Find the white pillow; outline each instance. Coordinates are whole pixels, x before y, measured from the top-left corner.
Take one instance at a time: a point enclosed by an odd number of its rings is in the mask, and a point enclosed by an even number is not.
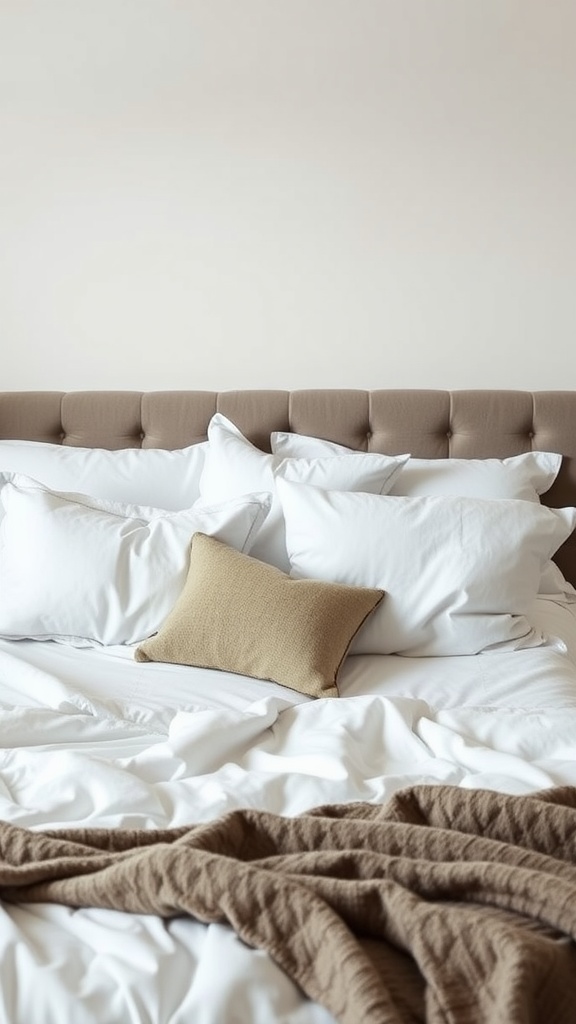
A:
[[[392,495],[407,496],[450,495],[495,499],[510,498],[539,502],[539,497],[551,487],[560,469],[562,456],[557,453],[533,451],[504,459],[423,459],[411,458],[387,492]],[[272,451],[286,457],[318,457],[341,454],[357,455],[352,449],[323,439],[284,432],[274,432],[271,436]],[[549,560],[543,570],[539,586],[539,597],[576,602],[576,590],[564,577],[558,566]]]
[[[384,600],[360,631],[353,646],[353,653],[403,654],[413,656],[470,655],[495,648],[536,646],[544,639],[525,617],[537,593],[542,566],[576,526],[576,508],[552,509],[526,501],[434,496],[409,498],[325,491],[278,479],[277,487],[284,513],[291,574],[298,578],[312,578],[385,589]]]
[[[402,496],[453,495],[483,498],[512,498],[538,502],[540,495],[550,488],[560,469],[562,457],[559,453],[533,451],[503,459],[490,458],[486,459],[420,459],[411,457],[386,493]],[[362,454],[337,443],[290,433],[274,432],[271,436],[272,451],[284,457],[321,457]]]
[[[36,479],[53,490],[78,492],[105,499],[159,507],[168,510],[188,509],[199,497],[199,482],[208,443],[204,442],[176,450],[148,449],[125,449],[113,451],[102,449],[79,448],[40,442],[14,441],[0,441],[0,471],[20,473]]]
[[[138,643],[159,629],[178,597],[186,579],[191,537],[197,531],[214,536],[246,553],[270,506],[270,494],[248,495],[217,506],[175,511],[109,502],[80,495],[52,491],[32,479],[16,474],[0,474],[2,515],[0,522],[0,636],[11,639],[57,640],[77,646]]]
[[[387,491],[409,457],[408,455],[393,457],[376,454],[365,454],[353,460],[347,455],[316,459],[305,458],[288,460],[264,453],[250,443],[234,424],[221,414],[216,414],[211,420],[208,429],[209,444],[200,481],[201,502],[222,501],[248,492],[259,491],[275,491],[275,477],[281,476],[320,487],[381,493]],[[274,496],[271,510],[250,552],[253,556],[288,571],[289,567],[286,551],[281,507]]]

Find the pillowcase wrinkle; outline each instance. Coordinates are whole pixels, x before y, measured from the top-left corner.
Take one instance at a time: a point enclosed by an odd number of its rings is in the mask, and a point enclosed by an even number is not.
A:
[[[311,580],[294,580],[277,568],[233,549],[217,539],[196,533],[192,540],[188,576],[181,594],[157,635],[143,642],[135,652],[136,661],[159,661],[221,670],[272,681],[313,697],[337,697],[337,675],[355,634],[383,598],[381,589],[354,587]]]

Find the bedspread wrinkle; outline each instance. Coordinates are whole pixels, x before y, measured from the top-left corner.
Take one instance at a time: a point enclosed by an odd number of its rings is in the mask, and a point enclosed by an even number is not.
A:
[[[235,810],[209,823],[165,830],[77,829],[37,832],[5,823],[0,826],[0,897],[11,902],[55,902],[73,906],[92,906],[168,917],[188,914],[201,921],[228,923],[249,946],[266,950],[311,999],[321,1003],[343,1024],[446,1024],[528,1024],[573,1024],[576,985],[576,787],[557,788],[523,796],[437,785],[421,785],[400,791],[383,807],[365,803],[330,805],[291,818],[252,809]]]

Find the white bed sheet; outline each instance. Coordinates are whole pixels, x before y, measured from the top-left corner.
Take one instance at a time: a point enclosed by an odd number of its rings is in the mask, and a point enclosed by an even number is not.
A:
[[[552,638],[544,648],[466,658],[411,659],[395,657],[350,657],[339,679],[342,699],[313,701],[278,686],[226,674],[169,666],[136,664],[127,649],[75,650],[54,644],[0,642],[0,816],[33,829],[74,825],[162,827],[204,821],[234,807],[252,806],[292,815],[323,802],[355,800],[384,801],[399,788],[417,782],[442,783],[522,793],[557,784],[576,784],[576,607],[538,600],[534,613]],[[246,948],[226,926],[204,926],[186,919],[163,922],[152,917],[42,905],[0,909],[0,1023],[75,1024],[150,1022],[157,1024],[327,1024],[333,1019],[321,1007],[308,1002],[266,955]]]

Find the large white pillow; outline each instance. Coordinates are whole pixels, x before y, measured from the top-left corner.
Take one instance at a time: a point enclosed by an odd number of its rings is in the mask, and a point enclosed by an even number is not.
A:
[[[444,496],[410,498],[326,491],[278,479],[277,488],[284,512],[287,545],[292,575],[383,589],[386,593],[383,601],[357,636],[352,653],[403,654],[413,656],[470,655],[505,646],[514,648],[538,645],[544,638],[525,618],[537,594],[542,565],[568,537],[576,524],[576,509],[551,509],[536,503],[510,499],[499,500]]]
[[[540,496],[551,487],[560,469],[562,457],[559,453],[533,451],[503,459],[425,459],[411,458],[394,481],[387,493],[400,496],[455,495],[470,497],[502,499],[507,498],[539,502]],[[339,454],[358,455],[352,449],[323,439],[285,432],[274,432],[271,436],[272,451],[286,457],[325,457]],[[564,577],[557,565],[549,560],[543,569],[539,587],[539,597],[576,602],[576,590]]]
[[[251,491],[275,491],[275,478],[281,476],[319,487],[380,493],[386,492],[408,459],[408,455],[393,457],[376,454],[362,454],[357,460],[341,455],[324,458],[287,459],[264,453],[251,444],[234,424],[221,414],[217,414],[211,419],[208,429],[209,445],[200,482],[201,500],[211,502],[225,500]],[[289,567],[286,550],[281,506],[274,496],[271,509],[250,554],[287,572]]]
[[[36,479],[53,490],[82,493],[103,499],[160,507],[169,511],[188,508],[199,498],[199,482],[208,443],[204,442],[176,450],[148,449],[125,449],[112,451],[96,448],[82,448],[39,442],[0,440],[0,471],[20,473]]]
[[[157,631],[173,606],[186,580],[191,536],[199,531],[216,537],[241,551],[247,552],[270,506],[270,494],[247,495],[216,506],[173,511],[111,502],[77,494],[51,491],[36,481],[18,474],[0,474],[2,516],[0,520],[0,636],[11,639],[56,640],[78,646],[98,644],[134,644]]]
[[[512,498],[538,502],[540,495],[550,488],[561,468],[562,456],[557,453],[533,451],[507,458],[467,459],[452,458],[442,459],[420,459],[411,457],[386,493],[401,496],[455,495],[482,498]],[[321,439],[285,432],[274,432],[271,436],[272,451],[283,457],[321,457],[362,454],[339,444]]]

